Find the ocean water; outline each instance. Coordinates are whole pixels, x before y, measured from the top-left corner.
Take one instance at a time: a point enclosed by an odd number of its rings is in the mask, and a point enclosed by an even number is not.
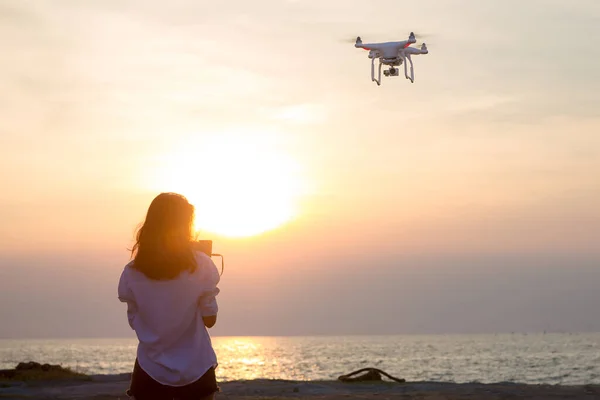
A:
[[[473,382],[515,382],[537,384],[600,384],[600,334],[505,334],[501,335],[471,335],[299,337],[214,337],[213,342],[219,360],[218,377],[220,381],[263,378],[276,379],[308,380],[336,379],[340,375],[365,367],[377,367],[392,375],[414,381]],[[114,374],[131,372],[137,344],[134,339],[70,339],[66,340],[0,340],[0,369],[13,367],[19,362],[32,360],[44,363],[60,364],[91,374]]]

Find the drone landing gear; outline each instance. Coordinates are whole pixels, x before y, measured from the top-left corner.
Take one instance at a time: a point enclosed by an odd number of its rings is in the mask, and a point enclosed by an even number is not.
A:
[[[405,77],[411,81],[411,83],[414,83],[414,72],[413,63],[410,54],[403,56],[404,65]],[[410,73],[411,71],[410,78],[408,75],[406,59],[410,62]]]
[[[402,60],[399,64],[404,64],[404,70],[406,79],[407,79],[414,83],[414,69],[412,60],[409,53],[408,55],[402,55]],[[383,64],[381,60],[379,60],[378,73],[378,78],[375,77],[375,56],[371,60],[371,77],[372,81],[376,82],[379,87],[381,83],[382,68]],[[390,66],[389,70],[383,71],[384,76],[388,77],[393,76],[399,76],[399,69],[393,66]],[[409,77],[408,70],[406,60],[410,61],[410,75]]]
[[[381,79],[382,65],[381,61],[379,62],[378,73],[378,77],[376,80],[375,75],[375,58],[371,58],[372,62],[371,69],[371,75],[372,81],[376,82],[379,87],[381,83]]]

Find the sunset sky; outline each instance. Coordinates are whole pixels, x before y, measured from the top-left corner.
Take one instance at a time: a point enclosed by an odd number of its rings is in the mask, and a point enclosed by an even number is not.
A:
[[[197,205],[199,235],[215,240],[214,250],[225,254],[226,266],[219,297],[221,313],[214,335],[287,335],[376,333],[443,333],[600,330],[600,92],[600,4],[597,0],[423,1],[416,2],[328,0],[132,1],[0,0],[0,305],[0,337],[132,337],[115,290],[120,273],[129,258],[127,250],[152,198],[162,191],[179,191]],[[401,77],[385,78],[380,88],[370,81],[370,59],[351,43],[359,34],[365,42],[406,39],[410,31],[425,34],[429,55],[415,56],[415,84]]]

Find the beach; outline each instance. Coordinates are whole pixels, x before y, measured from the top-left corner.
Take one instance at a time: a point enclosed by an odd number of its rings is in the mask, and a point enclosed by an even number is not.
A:
[[[338,381],[293,381],[257,379],[256,380],[224,382],[220,384],[221,390],[217,398],[227,400],[250,400],[285,399],[289,398],[323,400],[370,400],[405,399],[438,400],[479,399],[483,400],[528,399],[542,400],[553,399],[591,400],[600,398],[600,385],[581,385],[573,386],[551,385],[535,385],[504,383],[489,384],[469,383],[413,382],[400,383],[384,381],[376,382],[347,383]],[[71,400],[110,400],[125,399],[130,376],[129,374],[89,376],[86,380],[70,380],[23,382],[0,382],[0,399]]]

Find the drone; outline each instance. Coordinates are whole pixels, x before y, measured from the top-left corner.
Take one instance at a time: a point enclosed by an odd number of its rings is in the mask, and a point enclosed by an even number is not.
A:
[[[399,75],[399,66],[404,64],[405,77],[414,83],[414,70],[411,55],[429,54],[425,43],[422,44],[420,48],[414,47],[410,47],[410,45],[416,43],[415,32],[410,32],[408,40],[392,42],[374,43],[363,44],[361,37],[356,37],[355,47],[364,49],[370,51],[368,56],[371,60],[371,77],[372,81],[376,82],[378,86],[381,85],[382,65],[390,66],[383,73],[386,77]],[[378,79],[375,78],[375,59],[379,58]],[[408,73],[406,59],[410,62],[410,77]]]

